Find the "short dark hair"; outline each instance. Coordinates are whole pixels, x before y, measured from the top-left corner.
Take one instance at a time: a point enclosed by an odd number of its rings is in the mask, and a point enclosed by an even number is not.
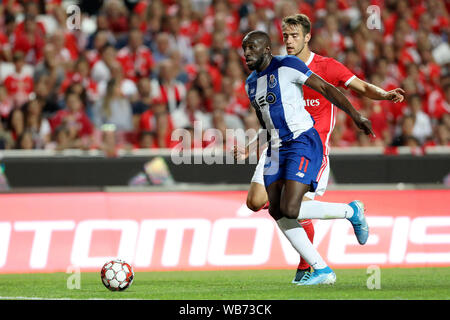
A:
[[[287,25],[292,25],[301,26],[304,34],[305,35],[311,32],[311,22],[308,16],[304,14],[294,14],[296,15],[287,16],[282,19],[282,28],[283,28]]]
[[[270,37],[266,32],[258,30],[255,30],[250,32],[244,37],[256,37],[256,38],[264,41],[266,46],[271,47],[271,41]]]

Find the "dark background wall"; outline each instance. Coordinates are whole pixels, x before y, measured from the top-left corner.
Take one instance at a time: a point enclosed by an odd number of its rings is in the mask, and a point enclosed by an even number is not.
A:
[[[4,165],[5,173],[11,187],[87,187],[120,186],[128,185],[131,178],[144,171],[144,165],[153,158],[146,156],[126,156],[115,158],[80,156],[66,156],[62,157],[31,157],[27,158],[13,157],[3,158],[0,162]],[[358,184],[373,183],[443,183],[444,177],[450,173],[450,155],[435,154],[422,156],[400,155],[335,155],[330,157],[332,174],[335,183],[354,183]],[[212,184],[222,183],[231,184],[246,184],[250,182],[255,165],[247,164],[222,165],[216,164],[177,165],[173,164],[169,156],[164,156],[165,160],[174,180],[178,182]]]

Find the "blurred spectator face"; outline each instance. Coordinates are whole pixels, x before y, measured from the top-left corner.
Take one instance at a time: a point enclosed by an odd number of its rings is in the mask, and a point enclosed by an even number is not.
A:
[[[332,15],[327,15],[325,19],[325,26],[329,33],[331,34],[337,32],[338,32],[338,22],[336,16]],[[333,12],[337,12],[335,11],[329,11],[329,13]]]
[[[218,93],[214,95],[213,100],[213,104],[214,112],[224,112],[227,104],[225,96],[223,93]]]
[[[130,32],[129,39],[129,46],[132,51],[134,51],[138,49],[142,44],[143,42],[143,38],[142,34],[140,30],[133,30]]]
[[[160,53],[165,54],[167,54],[170,48],[170,44],[168,34],[166,33],[159,33],[156,39],[156,43],[157,49]]]
[[[194,58],[197,65],[204,65],[209,63],[209,56],[208,51],[205,45],[201,44],[197,44],[194,49]]]
[[[173,15],[169,17],[167,22],[168,24],[168,29],[170,33],[174,35],[178,35],[180,30],[180,25],[179,18],[175,15]]]
[[[97,30],[108,30],[109,28],[109,22],[107,16],[104,14],[101,14],[97,15]]]
[[[35,91],[37,97],[42,98],[46,98],[49,96],[50,92],[49,86],[48,83],[48,77],[46,76],[42,76],[37,82],[34,87],[34,91]]]
[[[139,144],[140,148],[149,148],[153,147],[154,143],[154,134],[150,132],[143,132],[141,135],[140,142]]]
[[[196,111],[196,110],[200,109],[201,99],[200,95],[198,91],[194,89],[192,89],[188,91],[186,98],[186,105],[188,110],[192,112]]]
[[[18,148],[20,149],[29,150],[34,148],[34,145],[32,133],[29,131],[24,131],[22,135],[19,137],[18,142]]]
[[[89,77],[90,69],[89,64],[87,60],[82,58],[77,61],[76,68],[76,72],[77,72],[84,78],[85,78]]]
[[[53,45],[54,45],[57,52],[63,49],[64,48],[65,38],[64,33],[62,30],[58,30],[54,32],[55,33],[51,36],[50,40]]]
[[[115,61],[116,61],[116,49],[112,46],[108,46],[103,50],[102,54],[102,58],[104,62],[110,65],[111,64]]]
[[[387,60],[390,63],[394,63],[395,61],[395,52],[393,46],[388,44],[384,44],[383,49],[383,55]]]
[[[219,13],[218,15],[217,12],[214,18],[214,31],[217,32],[221,32],[225,33],[226,31],[226,15],[224,14]]]
[[[420,147],[420,145],[419,141],[415,138],[411,136],[406,139],[405,145],[413,148]]]
[[[222,91],[225,95],[229,96],[233,96],[234,92],[233,91],[233,83],[232,79],[228,76],[224,76],[222,79]]]
[[[159,72],[159,76],[162,81],[166,81],[169,82],[173,80],[174,76],[174,68],[172,63],[171,60],[168,59],[161,62]]]
[[[206,89],[212,87],[212,84],[210,75],[206,71],[202,71],[200,72],[199,72],[195,81],[199,88]]]
[[[116,143],[116,132],[113,130],[103,130],[102,133],[102,142],[104,143],[105,147],[115,147]]]
[[[38,16],[39,12],[39,9],[37,3],[31,1],[27,3],[25,7],[25,14],[31,18],[34,19]]]
[[[297,9],[294,3],[294,2],[286,0],[278,2],[277,3],[277,8],[276,6],[277,16],[280,18],[287,16],[289,16],[297,13]]]
[[[428,33],[432,31],[432,20],[430,14],[427,12],[423,12],[419,19],[419,25],[420,29],[421,29]]]
[[[450,114],[446,113],[448,114],[444,114],[441,119],[442,124],[443,124],[448,128],[446,129],[450,130]]]
[[[129,18],[129,29],[132,30],[138,29],[140,28],[141,20],[140,16],[138,14],[134,13],[132,13]]]
[[[24,116],[23,112],[19,109],[13,109],[10,116],[11,118],[10,122],[10,126],[13,131],[17,133],[19,133],[23,132],[24,128]]]
[[[230,62],[227,67],[227,75],[235,81],[243,81],[244,75],[239,63],[235,61],[231,62]]]
[[[407,116],[408,117],[404,117],[402,124],[402,134],[405,136],[411,136],[413,131],[414,126],[414,122],[415,122],[413,117]]]
[[[113,79],[114,77],[117,81],[121,81],[123,78],[123,70],[121,64],[115,60],[115,61],[112,62],[111,67],[111,73]]]
[[[448,129],[445,125],[441,124],[439,124],[436,128],[436,132],[437,140],[439,145],[448,145],[450,142],[450,133]]]
[[[15,70],[19,73],[20,73],[22,69],[25,64],[25,57],[23,52],[22,51],[18,51],[14,53],[13,57],[13,61],[15,66]]]
[[[54,140],[57,143],[56,150],[63,150],[69,148],[70,144],[70,135],[69,130],[64,126],[63,126],[56,128]]]
[[[38,100],[34,99],[29,102],[27,108],[28,115],[30,115],[39,116],[41,113],[41,108],[42,110],[40,103],[39,104]]]
[[[211,48],[217,50],[222,50],[226,49],[227,45],[227,43],[225,35],[223,32],[214,32],[212,37],[212,41]]]
[[[80,81],[76,82],[74,82],[70,87],[70,91],[76,94],[80,97],[82,97],[84,93],[84,87]]]
[[[151,93],[151,90],[150,79],[145,77],[144,78],[140,78],[137,85],[138,90],[141,97],[145,98],[149,97]]]
[[[100,50],[103,47],[108,43],[108,35],[106,31],[99,31],[96,35],[94,41],[94,47],[96,50]]]
[[[422,105],[421,100],[419,96],[412,96],[411,99],[410,104],[411,110],[413,114],[417,114],[418,112],[422,110]]]
[[[68,109],[72,112],[77,112],[81,110],[82,110],[82,103],[80,98],[77,94],[73,93],[72,93],[70,94],[69,94],[66,100],[66,105]]]
[[[36,31],[37,27],[36,21],[33,19],[29,17],[26,17],[24,23],[24,29],[26,33],[28,33],[32,34]]]
[[[43,55],[44,55],[44,59],[46,64],[51,67],[56,66],[56,65],[58,61],[57,60],[56,51],[54,45],[49,43],[45,45]]]

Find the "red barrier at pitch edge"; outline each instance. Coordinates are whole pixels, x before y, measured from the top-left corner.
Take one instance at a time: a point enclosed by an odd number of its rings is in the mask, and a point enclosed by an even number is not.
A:
[[[245,206],[246,192],[218,192],[117,193],[0,194],[0,273],[66,271],[68,267],[78,267],[86,271],[98,271],[108,259],[119,257],[132,264],[137,271],[166,270],[206,270],[235,269],[294,268],[298,262],[298,255],[280,232],[266,210],[252,214]],[[366,205],[368,221],[371,232],[367,244],[363,246],[357,244],[350,223],[346,220],[316,220],[314,244],[332,268],[365,267],[372,265],[385,267],[450,266],[450,190],[416,190],[412,191],[329,191],[317,201],[348,202],[355,199],[363,200]]]

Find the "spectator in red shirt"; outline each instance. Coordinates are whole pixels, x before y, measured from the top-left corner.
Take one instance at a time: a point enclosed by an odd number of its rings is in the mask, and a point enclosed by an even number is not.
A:
[[[211,64],[209,54],[209,49],[203,44],[197,44],[194,48],[194,63],[186,65],[186,71],[188,74],[190,81],[192,81],[196,78],[200,71],[205,71],[210,75],[213,87],[216,92],[221,91],[221,74],[219,70]]]
[[[53,132],[58,127],[62,125],[66,126],[69,131],[69,139],[76,141],[76,146],[85,148],[89,146],[92,142],[93,127],[88,117],[83,109],[82,101],[78,94],[71,92],[65,96],[66,108],[57,112],[50,120],[50,124]]]
[[[25,126],[24,115],[23,111],[20,108],[16,108],[11,111],[8,118],[7,123],[7,128],[11,133],[11,135],[14,141],[17,141],[17,139],[25,130]]]
[[[169,113],[167,107],[164,103],[159,102],[155,102],[150,110],[145,111],[141,116],[140,125],[140,131],[148,131],[155,132],[156,140],[156,146],[159,148],[171,148],[176,145],[176,141],[171,141],[171,135],[174,129],[173,122]]]
[[[116,36],[120,36],[128,31],[128,17],[129,13],[126,7],[122,1],[118,0],[110,0],[104,2],[103,6],[100,11],[105,14],[109,24],[109,28]]]
[[[25,59],[29,64],[35,64],[42,60],[43,54],[43,48],[45,44],[44,33],[38,26],[34,18],[25,15],[24,25],[23,30],[16,29],[15,33],[15,37],[13,47],[13,52],[21,51],[25,53]]]
[[[176,71],[173,65],[172,60],[166,59],[160,63],[159,70],[158,78],[151,81],[152,89],[152,93],[153,97],[161,101],[167,105],[170,113],[175,112],[180,106],[181,102],[185,99],[186,93],[186,89],[185,85],[181,82],[176,80]]]
[[[149,48],[143,45],[143,36],[141,30],[132,30],[129,34],[128,45],[118,51],[117,55],[117,59],[122,65],[125,77],[126,77],[136,82],[139,77],[148,77],[152,70],[154,62],[152,54]]]
[[[6,77],[4,81],[4,85],[6,89],[8,94],[11,98],[16,106],[20,106],[28,100],[29,96],[33,91],[33,82],[32,75],[27,72],[24,67],[25,65],[25,57],[23,51],[15,51],[13,58],[14,68],[14,72]]]

